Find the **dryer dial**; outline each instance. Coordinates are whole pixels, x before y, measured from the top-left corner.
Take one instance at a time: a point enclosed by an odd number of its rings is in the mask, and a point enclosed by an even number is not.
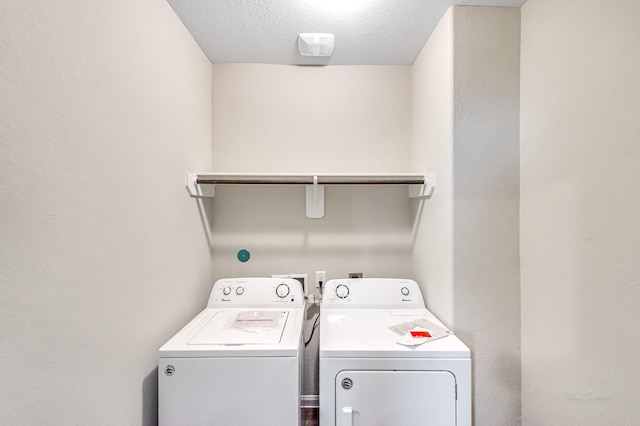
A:
[[[336,288],[335,290],[336,296],[342,299],[348,297],[349,293],[349,289],[346,285],[342,284],[339,284]]]
[[[290,291],[290,289],[288,285],[283,283],[277,286],[275,291],[278,297],[283,298],[289,295]]]
[[[402,287],[401,290],[402,295],[407,296],[408,296],[410,292],[408,288],[406,287]]]

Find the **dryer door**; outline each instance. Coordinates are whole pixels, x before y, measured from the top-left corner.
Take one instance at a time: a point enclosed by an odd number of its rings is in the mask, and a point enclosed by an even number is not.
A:
[[[336,426],[423,426],[427,425],[456,426],[456,383],[454,374],[447,371],[357,371],[341,371],[336,377]]]

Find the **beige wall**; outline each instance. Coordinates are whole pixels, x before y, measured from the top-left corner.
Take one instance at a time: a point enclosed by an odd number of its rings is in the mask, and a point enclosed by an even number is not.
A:
[[[48,424],[135,425],[156,423],[157,348],[204,305],[211,283],[210,255],[196,203],[187,197],[183,184],[184,170],[211,168],[210,121],[211,65],[166,3],[154,1],[13,2],[0,2],[0,288],[0,362],[4,370],[0,386],[0,423],[16,425]]]
[[[229,64],[213,66],[213,165],[215,171],[254,172],[395,172],[409,170],[410,67],[351,66],[309,67],[270,65]],[[406,187],[392,188],[370,187],[351,188],[325,187],[325,216],[321,219],[308,219],[305,214],[304,187],[259,188],[245,187],[219,187],[211,209],[214,261],[217,266],[214,275],[265,275],[281,273],[308,273],[311,279],[315,270],[326,270],[328,279],[346,277],[348,272],[364,272],[365,276],[405,277],[411,274],[411,230],[410,203]],[[243,247],[253,254],[248,263],[240,263],[235,255]]]
[[[432,198],[418,209],[418,231],[413,253],[414,271],[424,289],[428,306],[441,317],[473,351],[474,425],[514,425],[520,422],[520,305],[518,239],[518,160],[519,50],[520,18],[518,8],[455,7],[449,10],[413,65],[413,128],[414,167],[428,167],[437,169],[437,188]]]
[[[215,64],[213,68],[213,167],[217,171],[264,172],[402,172],[409,168],[410,118],[410,72],[407,66],[348,66],[314,67],[250,64]]]
[[[421,288],[428,307],[446,324],[452,327],[454,323],[453,236],[453,84],[454,77],[453,66],[454,8],[450,8],[439,23],[411,67],[412,79],[412,134],[412,167],[414,171],[434,172],[436,176],[436,188],[431,198],[421,202],[415,201],[415,233],[413,251],[413,270]]]
[[[456,7],[454,15],[454,226],[454,277],[455,323],[456,333],[473,349],[474,383],[474,417],[476,425],[511,426],[520,422],[520,312],[519,241],[519,96],[520,12],[518,8],[474,7]]]
[[[638,401],[640,397],[640,341],[638,301],[640,297],[640,235],[638,231],[640,176],[640,86],[637,79],[640,74],[640,3],[634,0],[606,2],[592,0],[576,1],[529,0],[522,9],[521,203],[523,423],[527,425],[623,425],[640,424]]]

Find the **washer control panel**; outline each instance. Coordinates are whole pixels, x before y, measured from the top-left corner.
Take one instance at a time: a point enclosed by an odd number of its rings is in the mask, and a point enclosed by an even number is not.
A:
[[[422,309],[426,307],[419,286],[415,281],[406,279],[372,278],[358,278],[356,279],[330,280],[325,284],[323,293],[322,308],[378,308],[401,309],[405,308]]]
[[[239,307],[243,306],[264,307],[302,307],[304,304],[304,296],[300,282],[294,279],[270,278],[234,278],[218,280],[214,285],[210,295],[207,307]]]

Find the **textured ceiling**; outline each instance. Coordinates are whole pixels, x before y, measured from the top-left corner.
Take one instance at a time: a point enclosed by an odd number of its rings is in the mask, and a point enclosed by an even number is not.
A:
[[[527,0],[167,0],[210,60],[214,63],[243,63],[365,65],[408,65],[412,63],[433,30],[448,8],[452,5],[520,6]],[[335,37],[335,49],[332,58],[301,57],[297,49],[297,34],[306,32],[334,33]]]

